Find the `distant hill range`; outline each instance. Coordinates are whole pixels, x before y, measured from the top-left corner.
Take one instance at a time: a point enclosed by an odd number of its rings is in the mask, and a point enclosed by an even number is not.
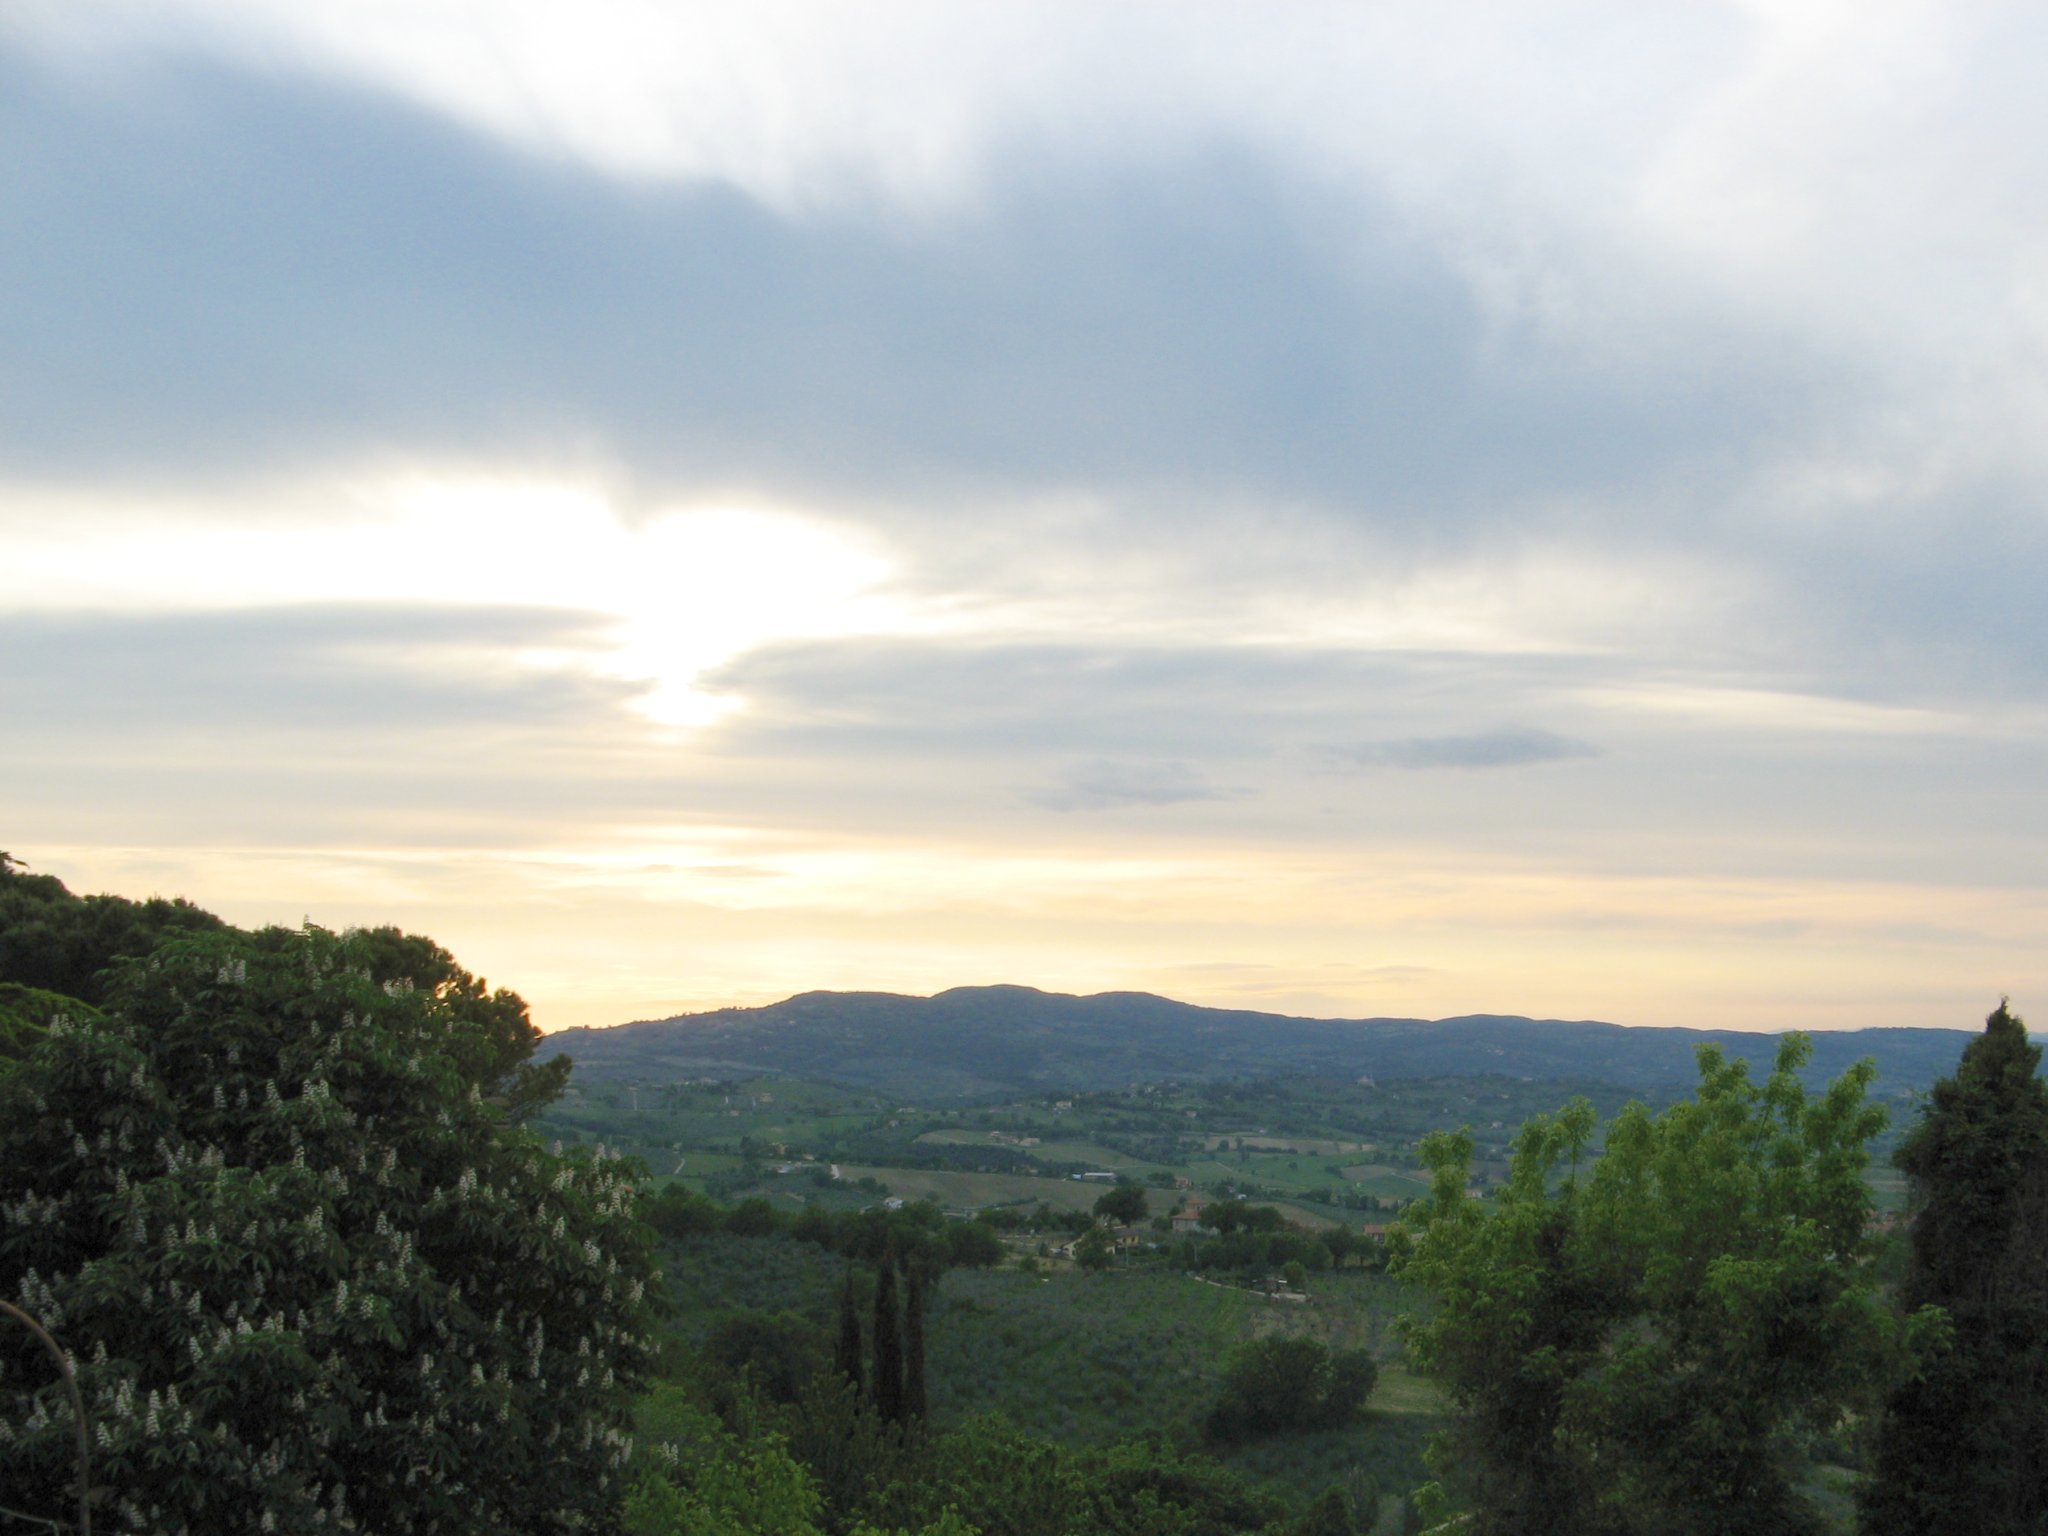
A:
[[[1695,1049],[1707,1041],[1767,1072],[1776,1048],[1775,1035],[1477,1015],[1435,1020],[1389,1018],[1329,1020],[1195,1006],[1144,993],[1054,994],[1016,985],[956,988],[928,998],[882,993],[813,991],[762,1007],[735,1008],[603,1028],[573,1028],[546,1036],[536,1057],[569,1053],[585,1080],[659,1082],[694,1077],[738,1078],[777,1075],[863,1086],[899,1098],[1101,1090],[1137,1082],[1188,1081],[1304,1074],[1381,1079],[1484,1075],[1605,1082],[1648,1093],[1680,1091],[1696,1080]],[[1815,1034],[1809,1081],[1829,1080],[1862,1056],[1876,1059],[1880,1097],[1923,1088],[1953,1071],[1971,1031],[1890,1028]]]

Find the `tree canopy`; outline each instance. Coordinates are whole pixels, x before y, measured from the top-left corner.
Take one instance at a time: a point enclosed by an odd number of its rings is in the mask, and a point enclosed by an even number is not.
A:
[[[1210,1440],[1228,1443],[1290,1430],[1339,1429],[1361,1413],[1377,1379],[1377,1365],[1367,1352],[1355,1349],[1332,1352],[1318,1340],[1303,1337],[1271,1336],[1244,1345],[1230,1362],[1221,1395],[1204,1422],[1204,1432]]]
[[[1436,1313],[1411,1325],[1411,1349],[1439,1377],[1452,1405],[1452,1424],[1435,1448],[1435,1462],[1475,1533],[1784,1533],[1816,1528],[1795,1485],[1800,1434],[1827,1430],[1889,1372],[1899,1334],[1863,1260],[1871,1198],[1863,1177],[1868,1145],[1884,1118],[1864,1097],[1873,1069],[1865,1062],[1810,1099],[1796,1076],[1810,1049],[1803,1036],[1786,1036],[1769,1080],[1760,1085],[1712,1046],[1701,1047],[1697,1096],[1655,1116],[1632,1104],[1607,1127],[1604,1155],[1588,1169],[1596,1118],[1584,1100],[1526,1125],[1517,1138],[1509,1182],[1490,1203],[1469,1194],[1471,1135],[1436,1131],[1422,1143],[1434,1190],[1395,1230],[1398,1271],[1436,1294]]]
[[[2025,1025],[2002,1003],[1964,1053],[1955,1075],[1936,1084],[1926,1111],[1902,1145],[1895,1161],[1911,1178],[1917,1210],[1911,1229],[1911,1258],[1900,1296],[1907,1307],[1939,1305],[1949,1316],[1954,1344],[1893,1393],[1879,1435],[1873,1475],[1862,1497],[1862,1528],[1877,1536],[1968,1531],[1993,1536],[2039,1531],[2048,1520],[2048,1281],[2048,1087],[2038,1074],[2041,1048],[2028,1042]]]
[[[483,1096],[509,1057],[480,1058],[459,996],[378,976],[390,946],[313,930],[295,935],[198,932],[113,968],[100,1015],[54,1025],[0,1087],[0,1292],[19,1297],[74,1355],[98,1439],[94,1457],[111,1527],[173,1532],[349,1530],[467,1532],[584,1530],[617,1505],[625,1465],[628,1403],[644,1372],[651,1268],[631,1167],[599,1154],[552,1155]],[[57,1510],[70,1469],[71,1415],[23,1340],[0,1335],[0,1437],[13,1507]]]
[[[1095,1202],[1093,1208],[1094,1215],[1125,1225],[1132,1225],[1144,1220],[1150,1214],[1146,1193],[1142,1187],[1135,1184],[1120,1184],[1101,1195]]]
[[[141,902],[114,895],[75,896],[57,877],[32,873],[20,861],[0,851],[0,980],[92,1005],[105,1001],[109,969],[118,958],[146,956],[160,941],[173,936],[225,931],[222,919],[182,899],[150,898]]]

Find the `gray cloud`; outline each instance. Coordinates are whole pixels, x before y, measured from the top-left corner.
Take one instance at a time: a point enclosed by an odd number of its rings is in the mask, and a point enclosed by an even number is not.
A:
[[[1451,265],[1391,207],[1330,196],[1271,157],[1222,140],[1112,167],[1022,142],[995,156],[979,203],[916,223],[847,208],[795,217],[715,187],[627,186],[571,164],[528,157],[383,94],[300,78],[278,80],[168,55],[110,78],[69,74],[0,48],[0,460],[13,475],[158,484],[416,453],[599,460],[653,498],[685,490],[752,485],[918,521],[912,559],[939,568],[982,538],[974,520],[1020,519],[989,559],[1086,559],[1090,545],[1060,549],[1022,507],[1035,492],[1085,489],[1146,538],[1216,550],[1238,539],[1257,580],[1283,585],[1306,558],[1274,529],[1277,506],[1371,528],[1398,552],[1510,529],[1522,540],[1570,523],[1603,549],[1706,550],[1754,578],[1754,612],[1715,636],[1703,666],[1876,700],[1982,694],[2035,699],[2048,672],[2048,637],[2027,618],[2044,550],[2030,477],[1899,493],[1876,515],[1829,515],[1732,492],[1774,455],[1825,439],[1850,456],[1879,387],[1868,370],[1685,297],[1644,314],[1627,363],[1589,360],[1562,329],[1500,328]],[[1062,749],[1135,756],[1207,751],[1202,721],[1166,702],[1172,659],[1117,659],[1088,732]],[[946,701],[991,738],[1032,719],[997,696]],[[820,736],[861,730],[858,698],[837,715],[821,700],[802,726]],[[772,688],[781,661],[745,660],[735,677]],[[1059,684],[1015,655],[1027,692]],[[1205,507],[1226,514],[1193,535]]]
[[[850,207],[794,217],[726,188],[622,184],[574,164],[527,156],[383,94],[305,78],[275,79],[168,54],[108,78],[69,73],[0,46],[0,461],[15,476],[159,486],[414,454],[598,464],[641,500],[751,488],[895,521],[939,580],[980,577],[977,559],[1045,561],[1054,537],[1024,509],[1036,495],[1079,490],[1113,512],[1087,538],[1205,550],[1225,570],[1248,538],[1263,576],[1330,562],[1289,547],[1276,507],[1368,530],[1394,561],[1510,530],[1522,540],[1565,529],[1612,550],[1701,551],[1750,575],[1760,613],[1716,639],[1726,663],[1889,699],[1988,688],[2034,697],[2048,671],[2048,638],[2025,617],[2043,552],[2030,471],[1974,486],[1898,467],[1903,491],[1877,517],[1778,507],[1756,468],[1818,442],[1853,458],[1891,398],[1883,372],[1691,294],[1631,295],[1628,359],[1580,350],[1570,327],[1503,326],[1482,310],[1460,271],[1393,207],[1313,185],[1273,156],[1219,139],[1112,165],[1022,142],[995,156],[978,202],[916,222]]]
[[[1041,807],[1058,811],[1091,811],[1131,806],[1160,807],[1237,797],[1237,792],[1215,788],[1185,762],[1134,762],[1100,759],[1075,765],[1054,783],[1028,792],[1024,798]]]
[[[1332,756],[1357,767],[1389,767],[1412,770],[1514,768],[1600,755],[1599,747],[1542,729],[1510,726],[1472,734],[1419,737],[1358,743],[1329,749]]]
[[[1671,352],[1717,358],[1716,366],[1619,375],[1560,346],[1490,328],[1461,279],[1390,210],[1340,206],[1253,151],[1219,145],[1116,171],[1024,149],[999,160],[981,207],[911,229],[851,211],[794,220],[723,189],[624,187],[587,172],[522,156],[384,96],[177,60],[139,67],[113,92],[0,53],[0,318],[0,450],[17,469],[57,475],[239,472],[394,447],[446,452],[597,453],[620,460],[651,489],[739,482],[862,497],[1086,486],[1178,491],[1183,504],[1278,495],[1438,536],[1542,496],[1640,485],[1784,430],[1817,400],[1810,364],[1780,340],[1744,354],[1685,345],[1710,319],[1672,320]]]
[[[335,604],[167,615],[0,613],[0,717],[34,724],[34,736],[43,740],[112,735],[134,740],[197,733],[263,736],[313,732],[341,736],[463,732],[514,724],[540,733],[587,729],[614,721],[635,693],[633,686],[568,671],[538,673],[516,663],[514,652],[536,648],[580,650],[600,637],[597,620],[558,610]]]
[[[1598,673],[1583,658],[1501,658],[1316,648],[1070,644],[970,644],[877,639],[777,645],[752,652],[710,675],[706,685],[747,698],[752,706],[726,732],[728,749],[843,752],[945,750],[995,751],[1017,757],[1082,754],[1115,760],[1184,759],[1213,763],[1261,758],[1326,738],[1331,717],[1368,712],[1379,718],[1433,725],[1450,710],[1506,706]]]

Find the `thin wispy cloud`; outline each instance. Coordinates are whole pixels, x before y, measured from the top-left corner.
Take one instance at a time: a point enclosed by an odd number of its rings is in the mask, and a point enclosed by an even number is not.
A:
[[[1243,792],[1214,787],[1185,762],[1138,763],[1098,760],[1075,765],[1055,783],[1028,791],[1024,797],[1032,803],[1055,811],[1095,811],[1126,807],[1164,807],[1232,798]]]
[[[1536,728],[1504,727],[1476,733],[1360,742],[1329,748],[1331,756],[1350,766],[1362,768],[1393,768],[1411,770],[1485,770],[1520,768],[1600,755],[1600,749],[1592,744]]]

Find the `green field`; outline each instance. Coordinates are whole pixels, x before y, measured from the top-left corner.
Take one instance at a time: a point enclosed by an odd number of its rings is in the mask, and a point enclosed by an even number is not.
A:
[[[901,1168],[875,1165],[841,1165],[842,1176],[848,1181],[871,1176],[886,1185],[892,1194],[911,1200],[930,1200],[947,1210],[970,1210],[1004,1206],[1048,1204],[1057,1210],[1090,1211],[1105,1186],[1062,1178]]]
[[[574,1087],[536,1123],[543,1135],[587,1144],[598,1141],[640,1158],[659,1182],[674,1179],[726,1202],[757,1194],[785,1210],[810,1200],[834,1210],[892,1195],[957,1211],[1047,1205],[1062,1211],[1090,1211],[1102,1186],[1066,1177],[1079,1169],[1110,1171],[1147,1186],[1151,1213],[1163,1216],[1185,1198],[1167,1185],[1178,1178],[1197,1196],[1274,1203],[1304,1225],[1383,1223],[1427,1189],[1427,1178],[1412,1162],[1416,1140],[1429,1129],[1469,1127],[1477,1144],[1474,1184],[1482,1189],[1505,1178],[1508,1146],[1522,1121],[1584,1091],[1607,1117],[1629,1096],[1605,1084],[1526,1082],[1498,1077],[1361,1083],[1308,1078],[1146,1087],[1099,1093],[1046,1094],[1003,1102],[894,1103],[871,1091],[777,1077],[738,1082],[598,1083]],[[1881,1211],[1902,1209],[1905,1187],[1887,1164],[1888,1139],[1874,1158],[1869,1180]],[[810,1169],[835,1163],[845,1177],[835,1186]],[[802,1171],[777,1176],[786,1163]]]
[[[1044,1163],[1084,1163],[1103,1170],[1128,1170],[1141,1174],[1162,1166],[1124,1152],[1082,1140],[1042,1140],[1038,1146],[1022,1150]],[[916,1139],[917,1144],[968,1146],[999,1146],[988,1132],[949,1128],[924,1133]]]

